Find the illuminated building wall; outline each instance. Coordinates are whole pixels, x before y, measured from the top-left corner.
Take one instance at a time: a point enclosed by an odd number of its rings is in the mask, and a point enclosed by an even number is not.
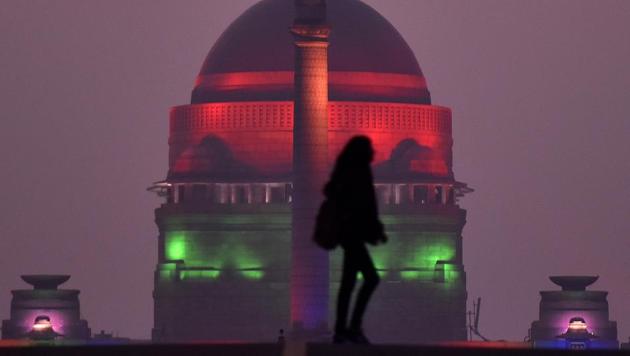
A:
[[[224,33],[208,55],[197,80],[190,105],[174,107],[170,112],[169,172],[166,180],[155,184],[152,189],[166,200],[156,211],[159,256],[155,276],[155,316],[153,336],[157,341],[213,340],[275,340],[279,328],[290,328],[291,220],[293,163],[302,157],[293,157],[294,108],[293,103],[293,40],[287,30],[293,20],[293,0],[263,0],[242,15]],[[382,218],[391,242],[372,251],[383,281],[366,316],[366,331],[375,341],[410,342],[466,339],[466,279],[462,258],[462,233],[467,213],[458,206],[458,199],[471,190],[455,179],[452,169],[452,121],[450,109],[432,105],[426,82],[413,53],[395,29],[382,16],[358,0],[337,0],[329,2],[328,17],[333,29],[330,40],[328,127],[328,163],[330,167],[346,142],[358,133],[372,137],[376,151],[374,171]],[[333,307],[339,280],[340,251],[331,254],[329,294],[330,303]]]
[[[197,204],[175,204],[158,209],[157,218],[163,225],[159,227],[162,232],[159,238],[160,262],[155,277],[155,324],[164,326],[154,338],[165,341],[214,339],[219,340],[273,340],[277,335],[278,329],[287,325],[289,310],[288,270],[291,244],[290,217],[286,204],[270,204],[263,206],[241,204],[213,206],[202,200]]]

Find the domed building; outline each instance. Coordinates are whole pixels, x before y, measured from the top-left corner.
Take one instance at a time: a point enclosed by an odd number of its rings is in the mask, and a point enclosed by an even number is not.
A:
[[[174,107],[170,112],[169,167],[167,178],[150,188],[166,200],[154,213],[159,230],[157,267],[155,274],[153,339],[159,341],[222,340],[275,340],[279,329],[291,329],[290,308],[292,239],[293,167],[302,157],[293,157],[295,48],[290,29],[295,17],[294,0],[262,0],[235,20],[212,47],[195,82],[190,105]],[[466,278],[462,258],[462,233],[467,213],[457,205],[458,199],[472,190],[455,179],[452,168],[452,126],[450,109],[433,105],[424,75],[411,49],[393,26],[375,10],[358,0],[333,0],[327,4],[328,23],[331,27],[328,67],[328,114],[327,155],[330,167],[347,140],[358,134],[371,137],[376,151],[374,171],[381,216],[390,239],[388,244],[371,250],[382,280],[366,316],[366,332],[375,341],[408,343],[466,339]],[[341,253],[332,253],[329,267],[330,281],[322,294],[333,307],[340,276]],[[334,308],[328,307],[315,311],[333,316]]]

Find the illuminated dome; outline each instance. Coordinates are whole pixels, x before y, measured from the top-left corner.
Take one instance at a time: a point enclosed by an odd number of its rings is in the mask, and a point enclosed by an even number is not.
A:
[[[423,74],[412,51],[397,30],[382,16],[372,8],[358,0],[335,0],[328,3],[328,19],[333,28],[330,53],[330,100],[335,101],[379,101],[430,104],[430,96]],[[292,100],[294,56],[293,41],[288,29],[292,23],[294,15],[293,0],[264,0],[250,8],[230,25],[213,47],[205,60],[192,95],[192,104],[247,100]]]
[[[294,40],[289,30],[294,18],[294,0],[262,0],[247,10],[230,25],[216,42],[205,59],[193,90],[191,104],[176,107],[171,110],[169,171],[167,180],[171,182],[200,181],[291,181],[293,165],[293,142]],[[368,135],[372,140],[376,151],[374,165],[377,181],[415,181],[440,180],[454,181],[452,169],[452,125],[450,109],[432,104],[424,76],[413,52],[399,33],[381,14],[359,0],[335,0],[328,2],[328,21],[332,28],[329,53],[329,121],[328,150],[331,164],[347,141],[356,134]]]

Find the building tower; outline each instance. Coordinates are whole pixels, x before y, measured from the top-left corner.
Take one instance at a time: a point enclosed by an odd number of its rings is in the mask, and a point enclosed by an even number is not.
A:
[[[328,253],[316,247],[311,238],[314,228],[315,217],[322,198],[322,189],[329,173],[328,150],[328,41],[330,30],[326,22],[326,4],[324,0],[296,0],[296,19],[291,29],[295,39],[295,64],[294,79],[295,93],[293,139],[293,157],[300,157],[293,160],[291,269],[290,277],[291,324],[295,333],[299,333],[320,330],[325,332],[327,328],[329,293],[329,274]]]
[[[433,105],[426,81],[413,52],[393,26],[377,12],[359,0],[337,0],[326,3],[326,22],[296,19],[295,0],[262,0],[235,20],[212,47],[197,78],[189,105],[175,107],[170,111],[169,168],[166,179],[150,188],[165,199],[155,213],[158,232],[158,259],[155,274],[153,339],[159,341],[218,340],[276,340],[278,328],[289,329],[295,321],[309,330],[331,318],[333,310],[326,311],[326,297],[331,303],[336,297],[341,266],[339,251],[330,255],[328,274],[323,267],[329,263],[310,244],[311,228],[298,223],[300,210],[313,211],[317,205],[301,206],[300,194],[312,194],[318,202],[321,190],[303,189],[299,184],[321,185],[339,152],[350,138],[359,134],[371,137],[376,151],[373,169],[381,216],[391,242],[372,251],[382,281],[366,316],[366,332],[377,342],[421,342],[466,339],[466,278],[462,256],[462,233],[467,213],[458,206],[458,199],[471,190],[456,180],[452,168],[452,122],[450,109]],[[323,1],[305,0],[297,5],[312,5],[310,14],[321,14]],[[327,123],[321,122],[326,100],[326,73],[328,77]],[[324,70],[326,43],[330,43],[327,74]],[[327,168],[320,160],[327,147]],[[332,28],[327,42],[328,26]]]

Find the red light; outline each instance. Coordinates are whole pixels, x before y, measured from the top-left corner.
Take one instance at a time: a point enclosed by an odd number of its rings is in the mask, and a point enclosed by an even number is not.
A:
[[[171,110],[170,159],[170,175],[204,174],[236,171],[243,177],[253,173],[258,176],[278,178],[290,177],[292,169],[292,157],[293,103],[284,101],[214,103],[176,107]],[[372,138],[376,152],[375,166],[388,161],[400,144],[410,140],[415,142],[419,149],[405,153],[403,166],[397,165],[402,177],[405,173],[446,177],[450,175],[452,162],[451,113],[449,109],[430,105],[360,102],[329,102],[329,160],[331,165],[342,148],[351,137],[361,134]]]

